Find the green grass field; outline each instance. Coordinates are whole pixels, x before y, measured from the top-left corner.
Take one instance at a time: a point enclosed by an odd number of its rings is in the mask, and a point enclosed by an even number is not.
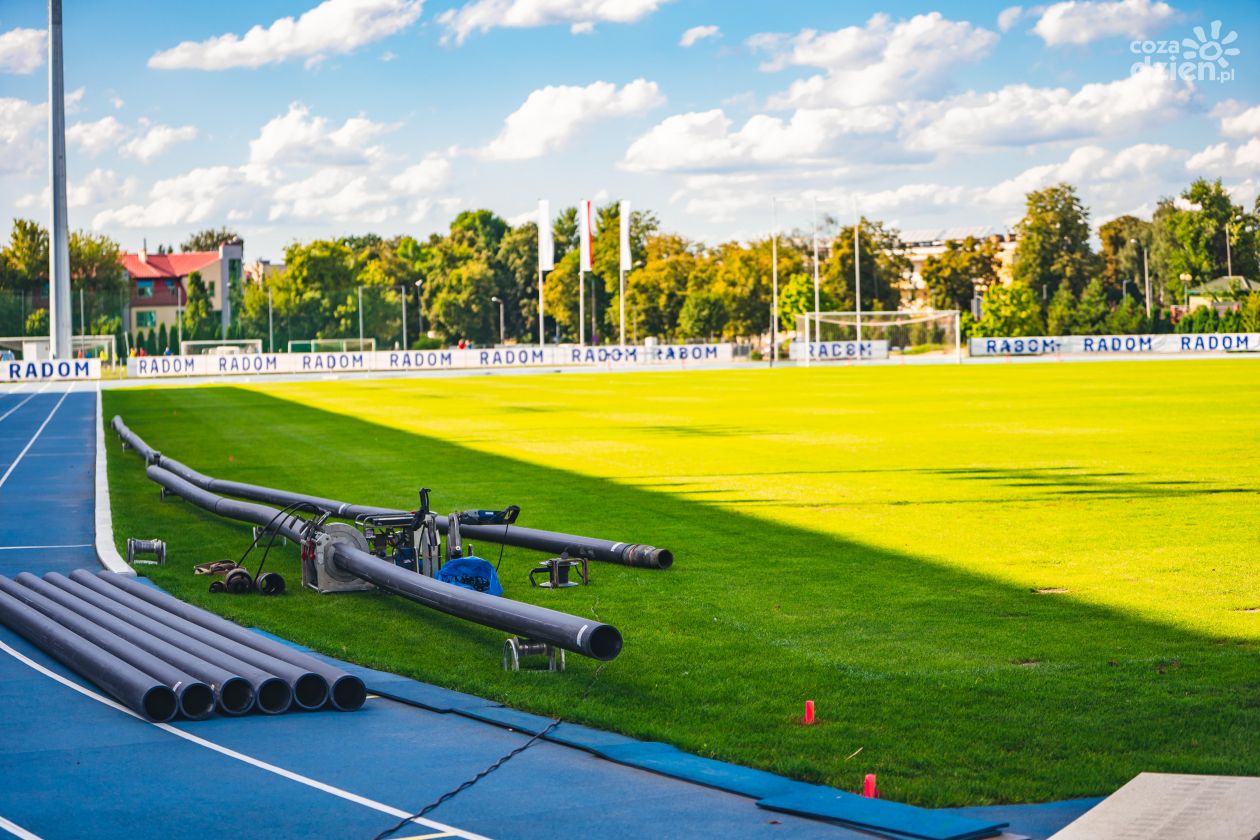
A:
[[[695,752],[854,790],[874,771],[886,797],[929,805],[1030,801],[1109,793],[1141,770],[1260,774],[1260,517],[1260,365],[1243,361],[815,369],[420,379],[106,391],[106,420],[116,412],[156,448],[210,474],[367,503],[413,506],[419,485],[434,487],[438,510],[521,504],[520,524],[670,547],[678,560],[668,573],[595,564],[590,588],[553,592],[529,589],[525,574],[542,555],[509,549],[500,570],[509,596],[608,621],[625,634],[625,652],[595,677],[596,663],[573,655],[566,673],[503,673],[498,658],[504,636],[381,593],[321,597],[299,589],[295,549],[268,561],[291,581],[283,598],[210,596],[191,564],[241,555],[250,532],[174,500],[161,504],[139,461],[108,436],[116,535],[167,539],[170,565],[146,571],[179,596],[350,660]],[[805,699],[816,700],[820,725],[799,725]]]

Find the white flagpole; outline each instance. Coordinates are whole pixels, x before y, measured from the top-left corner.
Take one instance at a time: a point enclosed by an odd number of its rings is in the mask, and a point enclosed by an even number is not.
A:
[[[625,348],[625,321],[626,273],[632,266],[630,243],[630,202],[623,200],[620,204],[619,214],[620,232],[620,270],[619,297],[620,311],[619,315],[620,347]]]
[[[806,335],[806,366],[809,366],[814,345],[810,342],[820,341],[820,323],[819,319],[820,303],[820,280],[818,234],[817,199],[815,196],[812,201],[814,292],[814,313],[815,317],[812,331],[813,339],[807,324]]]
[[[855,216],[854,235],[855,259],[855,284],[856,306],[857,362],[861,360],[862,327],[861,316],[862,311],[861,294],[860,251],[860,219],[856,199],[854,199],[854,212]]]
[[[585,346],[585,272],[590,267],[591,261],[590,200],[581,200],[579,207],[579,251],[579,346]]]
[[[772,367],[777,356],[777,325],[779,312],[778,295],[777,241],[778,236],[777,215],[777,199],[772,196],[772,224],[773,228],[772,241],[772,304],[770,357]]]

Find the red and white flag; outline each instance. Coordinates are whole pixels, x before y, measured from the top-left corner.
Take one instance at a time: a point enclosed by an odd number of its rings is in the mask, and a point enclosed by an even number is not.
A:
[[[592,212],[590,200],[582,200],[579,204],[578,211],[579,221],[580,257],[580,268],[584,271],[592,271]]]

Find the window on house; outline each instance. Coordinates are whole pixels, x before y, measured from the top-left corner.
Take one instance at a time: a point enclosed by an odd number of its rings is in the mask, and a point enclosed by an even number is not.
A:
[[[175,282],[169,279],[164,281],[166,290],[168,294],[173,294],[175,290]]]
[[[138,328],[152,327],[156,326],[156,311],[148,310],[150,311],[136,311],[136,324]]]
[[[136,293],[138,297],[149,298],[153,297],[153,280],[138,280],[136,283]]]

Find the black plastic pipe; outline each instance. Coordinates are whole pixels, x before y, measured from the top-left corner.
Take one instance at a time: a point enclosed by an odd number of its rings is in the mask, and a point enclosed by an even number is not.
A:
[[[460,532],[463,539],[516,547],[637,567],[667,569],[674,563],[670,550],[646,545],[618,542],[517,526],[483,525],[460,525]],[[352,519],[362,516],[403,513],[395,509],[361,505],[246,483],[223,480],[208,476],[154,450],[126,426],[120,417],[114,416],[111,425],[121,438],[145,458],[146,464],[154,464],[205,490],[282,506],[302,502],[338,517]],[[447,516],[436,516],[439,532],[447,533],[449,525]]]
[[[161,623],[181,634],[209,645],[239,660],[283,679],[291,687],[293,702],[301,708],[309,710],[321,707],[328,701],[329,685],[322,676],[230,639],[149,603],[121,589],[109,585],[90,572],[79,568],[70,574],[70,579],[99,594],[120,603],[129,609],[147,618]]]
[[[292,689],[285,680],[227,654],[213,646],[175,631],[168,626],[139,614],[117,601],[100,594],[58,573],[48,573],[44,580],[84,601],[150,634],[164,639],[188,653],[240,675],[253,686],[256,708],[267,714],[278,714],[288,710],[292,703]]]
[[[250,631],[219,616],[177,599],[166,593],[145,585],[130,577],[107,571],[99,571],[99,578],[153,605],[194,623],[208,630],[323,677],[330,686],[330,704],[338,710],[351,711],[361,708],[366,700],[366,689],[362,679],[304,653]]]
[[[106,651],[99,646],[69,630],[5,592],[0,592],[0,622],[101,688],[130,709],[150,721],[167,722],[174,717],[178,709],[178,702],[174,691],[138,669]]]
[[[254,705],[254,688],[249,682],[237,674],[194,655],[156,636],[152,635],[41,579],[28,572],[23,572],[16,576],[16,582],[28,591],[41,596],[109,631],[137,648],[150,654],[210,685],[214,692],[217,707],[225,714],[234,716],[247,713]]]
[[[616,657],[622,648],[622,636],[615,627],[541,607],[467,589],[403,570],[393,564],[344,544],[333,545],[333,560],[340,569],[408,599],[448,614],[538,641],[544,641],[583,655],[606,661]],[[151,466],[146,470],[149,477],[197,506],[224,516],[264,525],[276,515],[276,510],[265,506],[225,499],[195,486],[159,466]]]
[[[339,569],[368,581],[381,588],[436,610],[537,641],[546,642],[583,655],[605,661],[615,658],[622,648],[622,635],[614,626],[456,586],[408,571],[344,543],[333,545],[333,560]]]
[[[189,674],[138,648],[127,641],[38,593],[0,575],[0,590],[34,608],[52,620],[172,689],[176,696],[180,713],[189,719],[198,720],[209,716],[214,711],[215,697],[212,687]]]

